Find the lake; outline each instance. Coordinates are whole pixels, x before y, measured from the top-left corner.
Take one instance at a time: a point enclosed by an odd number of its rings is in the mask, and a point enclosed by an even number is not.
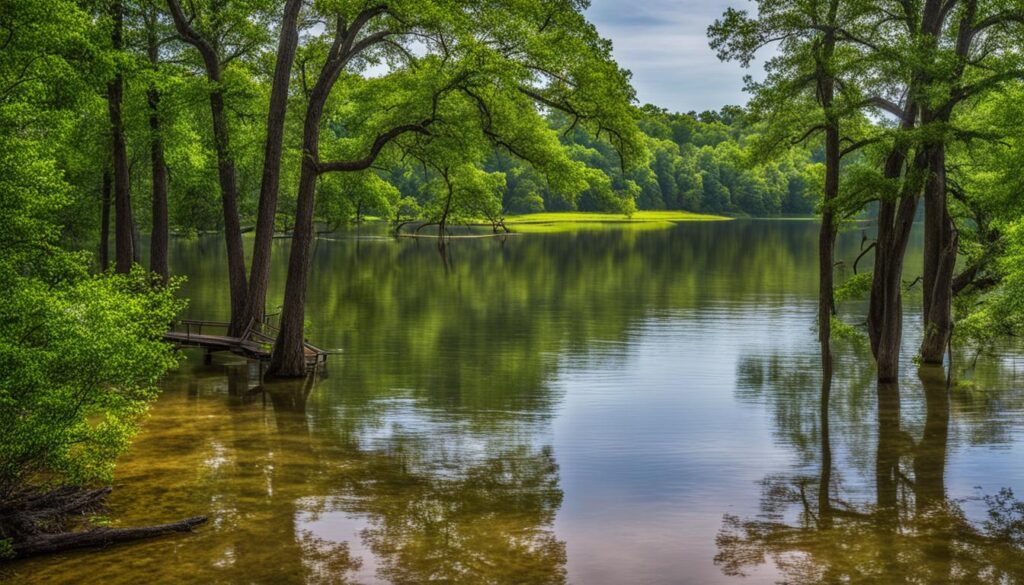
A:
[[[898,387],[877,388],[866,341],[838,340],[827,422],[822,419],[822,377],[815,329],[817,228],[811,220],[686,223],[662,230],[610,230],[453,240],[444,261],[432,239],[393,239],[373,227],[318,240],[306,310],[309,340],[334,352],[317,380],[260,384],[260,367],[236,357],[184,351],[182,366],[167,379],[139,438],[119,466],[109,515],[118,525],[153,524],[205,513],[211,521],[195,533],[111,549],[30,560],[13,566],[15,580],[28,583],[572,583],[576,584],[857,583],[1014,583],[1024,581],[1024,553],[1011,542],[1024,528],[1006,488],[1024,497],[1024,354],[1009,345],[986,355],[955,352],[958,379],[948,392],[941,372],[918,370],[911,361],[919,336],[918,297],[908,296],[903,380]],[[229,309],[221,238],[172,241],[172,272],[187,275],[188,317],[224,320]],[[847,276],[862,244],[860,229],[840,237],[837,255]],[[281,303],[288,241],[276,241],[271,303]],[[908,254],[908,282],[917,274],[921,251],[919,232]],[[863,302],[842,305],[847,322],[863,321]]]

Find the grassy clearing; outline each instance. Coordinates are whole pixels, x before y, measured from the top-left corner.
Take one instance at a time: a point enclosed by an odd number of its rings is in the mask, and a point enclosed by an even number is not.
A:
[[[505,225],[515,232],[524,233],[557,233],[590,230],[624,229],[633,230],[652,230],[669,228],[677,223],[696,221],[723,221],[731,218],[681,211],[639,211],[630,216],[611,213],[585,212],[547,212],[505,217]]]

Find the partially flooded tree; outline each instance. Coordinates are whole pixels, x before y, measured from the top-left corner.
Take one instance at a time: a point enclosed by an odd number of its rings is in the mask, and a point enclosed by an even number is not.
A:
[[[831,370],[831,321],[835,313],[834,286],[834,247],[841,211],[839,207],[841,159],[863,145],[857,126],[861,100],[855,88],[860,79],[864,48],[860,39],[867,8],[863,2],[847,0],[812,0],[805,2],[762,0],[757,4],[757,17],[731,8],[708,29],[712,44],[721,59],[735,59],[747,67],[759,51],[769,46],[776,46],[779,54],[766,63],[768,78],[762,83],[748,82],[748,89],[754,92],[753,111],[767,120],[768,131],[761,145],[768,153],[780,147],[790,148],[820,134],[824,141],[824,175],[820,208],[818,325],[823,367]],[[844,122],[853,128],[844,128]]]

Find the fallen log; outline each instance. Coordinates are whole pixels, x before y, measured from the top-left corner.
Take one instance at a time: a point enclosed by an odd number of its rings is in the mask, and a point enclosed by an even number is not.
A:
[[[76,532],[66,532],[54,534],[41,534],[20,542],[15,542],[12,547],[15,558],[23,558],[31,556],[84,548],[104,547],[114,544],[152,538],[174,533],[188,532],[207,521],[206,516],[197,516],[178,522],[145,527],[125,528],[99,528]]]
[[[8,558],[19,558],[83,548],[100,547],[170,534],[190,531],[208,520],[205,516],[198,516],[172,523],[150,526],[127,528],[91,528],[83,530],[73,530],[77,526],[81,526],[83,518],[104,508],[104,501],[111,492],[110,486],[92,489],[73,486],[63,486],[48,492],[27,488],[0,502],[0,541],[6,544]]]

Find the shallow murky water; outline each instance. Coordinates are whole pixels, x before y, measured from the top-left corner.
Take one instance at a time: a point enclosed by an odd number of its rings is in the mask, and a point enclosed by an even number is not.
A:
[[[38,559],[13,566],[12,580],[30,583],[654,583],[1017,583],[1024,579],[1024,551],[1010,543],[1024,528],[1005,488],[1024,496],[1024,358],[1009,350],[979,360],[948,393],[941,372],[918,372],[910,360],[919,328],[913,300],[908,303],[905,377],[897,388],[877,388],[866,347],[840,342],[826,425],[821,414],[822,381],[814,329],[817,224],[800,220],[686,224],[663,231],[603,231],[454,241],[447,268],[432,241],[349,235],[318,241],[309,296],[309,339],[333,350],[324,378],[311,382],[260,384],[259,367],[231,356],[215,356],[209,365],[194,350],[167,381],[139,440],[120,466],[110,515],[120,524],[149,524],[205,513],[212,521],[195,533],[101,551]],[[227,301],[220,239],[175,242],[171,267],[189,275],[190,317],[226,318]],[[860,246],[860,232],[842,236],[838,256],[852,262]],[[281,293],[287,241],[275,249],[274,293]],[[975,356],[957,354],[957,372]],[[847,318],[853,323],[862,307],[849,306]],[[920,246],[909,250],[912,276]]]

